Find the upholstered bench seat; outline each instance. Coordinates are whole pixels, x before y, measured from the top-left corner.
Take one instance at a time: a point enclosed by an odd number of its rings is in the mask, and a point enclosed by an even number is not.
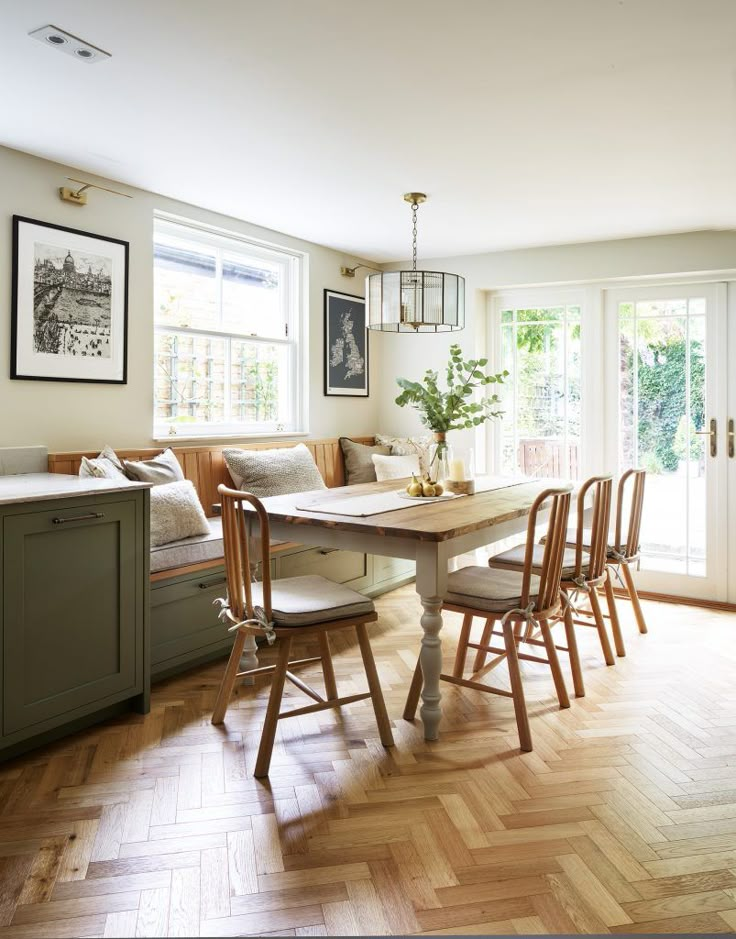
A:
[[[168,543],[151,549],[150,568],[151,573],[174,569],[194,564],[224,559],[224,546],[222,528],[222,521],[220,517],[212,517],[208,519],[210,530],[209,534],[196,536]],[[271,541],[272,547],[286,543],[279,541]]]
[[[521,601],[522,583],[522,573],[515,571],[491,571],[488,567],[468,566],[450,574],[448,578],[448,585],[444,600],[449,604],[472,606],[477,609],[492,612],[502,613],[519,606]],[[530,582],[530,600],[535,599],[539,589],[539,577],[533,575]]]
[[[272,611],[275,624],[283,627],[306,626],[373,613],[374,609],[372,600],[343,585],[332,582],[318,575],[307,575],[280,579],[272,581]],[[260,606],[262,602],[262,589],[260,583],[253,583],[253,604]]]

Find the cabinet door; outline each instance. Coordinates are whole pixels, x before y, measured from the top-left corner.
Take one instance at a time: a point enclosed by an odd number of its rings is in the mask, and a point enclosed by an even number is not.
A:
[[[136,500],[114,502],[95,503],[9,516],[4,519],[4,638],[4,686],[3,731],[7,735],[42,722],[60,723],[70,712],[89,709],[88,705],[119,699],[142,688],[142,645],[136,632],[137,611],[136,578]]]

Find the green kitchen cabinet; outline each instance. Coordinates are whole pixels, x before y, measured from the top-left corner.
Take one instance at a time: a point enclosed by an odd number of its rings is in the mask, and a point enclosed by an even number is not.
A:
[[[142,712],[148,709],[150,679],[148,621],[148,489],[135,486],[106,493],[103,486],[82,491],[78,497],[2,504],[2,483],[0,479],[0,521],[3,527],[0,550],[1,648],[0,755],[6,756],[98,718],[131,705]]]

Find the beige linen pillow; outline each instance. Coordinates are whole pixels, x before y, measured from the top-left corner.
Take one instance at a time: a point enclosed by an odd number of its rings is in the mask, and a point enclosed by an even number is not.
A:
[[[112,448],[106,445],[96,458],[82,457],[79,473],[79,477],[94,478],[104,478],[121,480],[127,478],[120,460]]]
[[[189,537],[208,534],[210,527],[192,482],[187,479],[173,482],[154,485],[150,491],[150,547],[155,547]]]
[[[371,458],[373,454],[390,455],[390,446],[371,446],[354,441],[346,437],[339,437],[339,443],[342,451],[345,468],[346,485],[351,485],[376,481],[376,471]]]
[[[148,460],[131,461],[133,460],[123,460],[122,464],[126,475],[133,480],[152,483],[154,486],[184,480],[184,475],[177,459],[170,447],[160,454]]]
[[[303,443],[293,447],[288,447],[265,450],[250,450],[230,448],[223,448],[223,456],[236,489],[248,492],[260,498],[276,495],[296,493],[327,488],[308,448]]]
[[[433,441],[432,436],[419,436],[399,437],[376,434],[375,440],[376,444],[390,446],[392,455],[401,455],[416,454],[419,460],[421,473],[427,472],[429,465],[429,449]]]
[[[378,481],[404,478],[420,474],[418,455],[414,454],[395,456],[391,455],[387,456],[375,454],[371,457],[375,467],[376,475]]]

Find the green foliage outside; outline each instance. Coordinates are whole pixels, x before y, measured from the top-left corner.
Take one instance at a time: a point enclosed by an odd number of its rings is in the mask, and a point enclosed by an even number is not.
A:
[[[637,326],[638,392],[638,463],[651,472],[674,472],[689,453],[691,459],[700,460],[703,450],[699,438],[695,436],[695,428],[704,426],[705,367],[703,342],[690,338],[690,407],[691,419],[689,429],[686,422],[687,388],[686,379],[687,343],[682,326],[673,319],[672,323],[665,320],[639,320]],[[633,330],[623,327],[621,334],[621,399],[625,425],[630,425],[633,408],[633,387],[634,361]],[[626,442],[626,431],[631,429],[625,426],[624,450],[629,449],[634,460],[633,445]]]

